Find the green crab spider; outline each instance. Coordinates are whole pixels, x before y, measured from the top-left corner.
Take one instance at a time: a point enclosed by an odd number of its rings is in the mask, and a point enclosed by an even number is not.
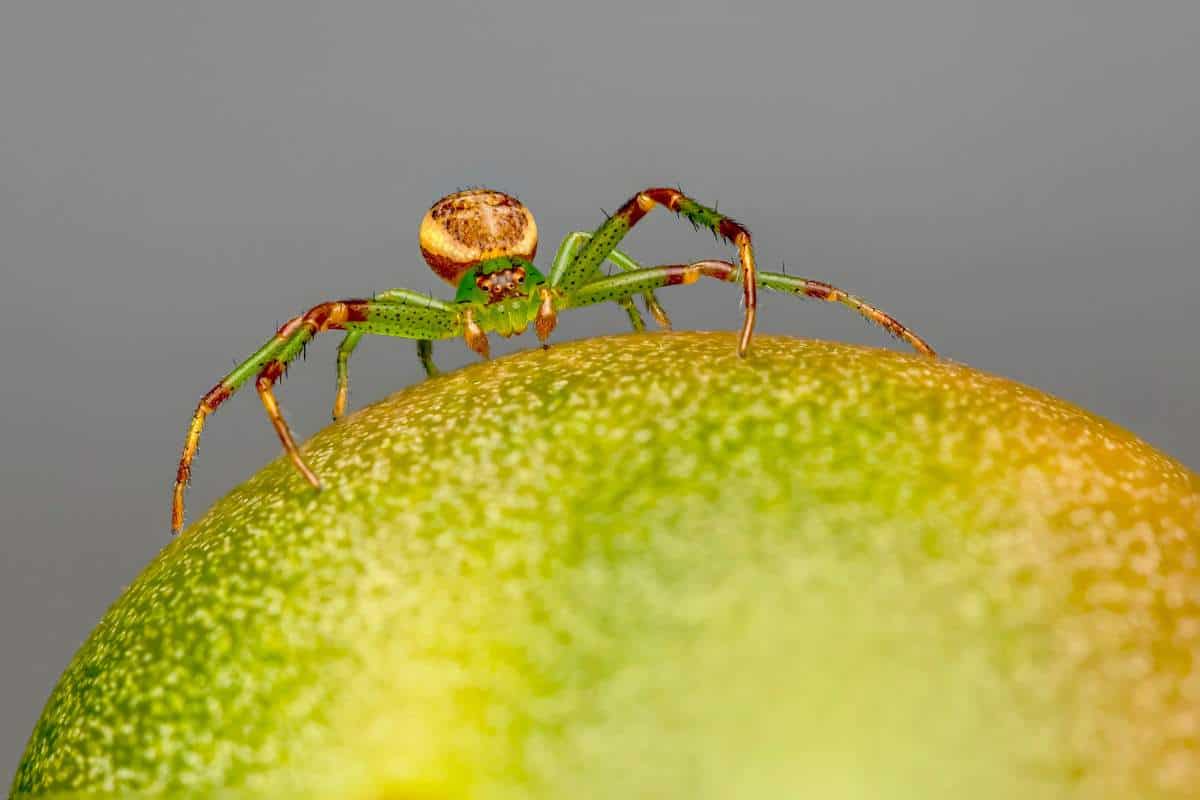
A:
[[[934,350],[920,337],[882,310],[827,283],[756,269],[751,236],[743,225],[669,187],[640,190],[592,233],[571,232],[560,245],[546,276],[533,265],[538,235],[533,215],[515,197],[480,187],[451,194],[436,202],[424,217],[418,233],[422,254],[432,270],[457,289],[450,303],[406,289],[392,289],[368,298],[324,302],[285,323],[265,345],[229,373],[199,401],[188,430],[175,479],[171,518],[172,534],[179,533],[184,521],[184,496],[205,419],[253,376],[264,408],[290,460],[312,487],[321,488],[320,479],[306,463],[280,411],[273,387],[315,334],[331,330],[347,331],[337,353],[337,391],[332,413],[335,420],[344,413],[348,394],[348,360],[365,333],[413,339],[428,376],[438,374],[432,358],[432,341],[463,336],[468,347],[486,359],[489,353],[488,331],[507,337],[523,332],[533,322],[538,339],[545,344],[562,310],[611,301],[624,308],[635,331],[646,327],[632,297],[641,295],[647,310],[663,328],[671,324],[653,292],[660,287],[695,283],[701,276],[743,285],[744,317],[737,348],[738,356],[747,355],[754,328],[758,287],[844,304],[923,354],[934,357]],[[736,247],[739,263],[715,260],[643,268],[616,247],[632,227],[656,206],[663,206]],[[622,271],[609,277],[600,272],[606,260]]]

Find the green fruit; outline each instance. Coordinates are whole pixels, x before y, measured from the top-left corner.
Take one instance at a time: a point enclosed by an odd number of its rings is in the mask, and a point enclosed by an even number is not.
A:
[[[318,495],[280,458],[227,496],[161,553],[110,610],[72,662],[50,699],[16,775],[14,791],[246,798],[932,798],[1197,797],[1200,769],[1200,477],[1118,427],[1040,392],[951,362],[826,343],[760,336],[749,359],[738,360],[728,334],[629,335],[556,345],[473,367],[409,388],[320,432],[305,449],[328,488]]]

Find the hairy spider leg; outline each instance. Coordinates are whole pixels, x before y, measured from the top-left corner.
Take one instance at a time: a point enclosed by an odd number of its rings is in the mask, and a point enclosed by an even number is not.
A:
[[[579,250],[593,235],[589,232],[576,231],[568,234],[561,243],[551,266],[551,274],[563,271],[575,257]],[[647,310],[661,327],[669,330],[671,325],[670,319],[652,291],[642,293],[643,301]],[[643,268],[640,264],[615,247],[608,255],[607,260],[623,271],[634,271]],[[644,320],[634,305],[632,297],[626,297],[616,301],[627,312],[634,330],[642,332],[645,328]]]
[[[463,318],[451,305],[415,292],[395,290],[388,293],[388,301],[359,299],[323,303],[284,324],[270,341],[239,365],[201,399],[194,414],[185,439],[174,486],[171,522],[172,533],[178,533],[182,527],[184,515],[184,493],[191,476],[191,465],[197,452],[200,435],[206,418],[253,376],[257,374],[256,385],[265,409],[287,453],[298,470],[316,487],[320,481],[303,460],[280,410],[272,386],[283,374],[288,364],[301,353],[304,347],[317,333],[330,330],[343,330],[415,339],[445,339],[463,333]]]
[[[684,265],[671,265],[648,268],[599,279],[585,285],[568,298],[567,308],[611,301],[652,288],[695,283],[702,276],[728,282],[738,282],[741,276],[738,267],[728,261],[707,260]],[[790,276],[780,273],[759,271],[756,276],[756,284],[765,288],[807,298],[840,303],[853,309],[871,322],[881,327],[889,334],[904,341],[919,353],[928,356],[937,356],[932,347],[913,331],[885,312],[862,299],[824,282]]]
[[[917,352],[926,356],[934,357],[938,354],[925,340],[894,317],[863,299],[822,281],[795,277],[773,272],[759,272],[758,285],[768,289],[823,301],[840,303],[854,310],[892,336],[905,342]]]
[[[184,491],[191,478],[191,465],[198,449],[199,439],[206,419],[226,400],[251,377],[260,372],[263,367],[273,359],[283,344],[283,340],[276,336],[228,374],[199,401],[189,426],[177,471],[173,493],[171,531],[176,535],[183,525]]]
[[[332,414],[332,418],[335,422],[344,414],[348,399],[349,384],[348,363],[352,354],[359,344],[363,334],[361,331],[349,331],[339,346],[337,354],[337,387]],[[416,343],[418,356],[426,372],[427,377],[433,377],[441,373],[432,360],[433,347],[432,340],[418,339]],[[382,302],[406,302],[413,293],[408,290],[389,290],[376,294],[372,299]]]
[[[743,225],[711,208],[704,206],[675,189],[658,187],[643,190],[634,195],[598,228],[570,262],[551,272],[549,284],[569,297],[583,286],[592,282],[602,263],[633,226],[655,207],[661,205],[691,221],[695,227],[709,229],[718,237],[734,245],[738,251],[740,268],[735,279],[742,281],[745,310],[737,351],[739,356],[747,355],[754,328],[757,309],[757,293],[756,270],[751,236]]]

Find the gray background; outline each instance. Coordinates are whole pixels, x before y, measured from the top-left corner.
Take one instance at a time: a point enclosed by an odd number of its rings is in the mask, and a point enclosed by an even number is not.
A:
[[[350,3],[270,2],[8,2],[0,8],[0,777],[6,782],[55,677],[109,602],[167,540],[168,494],[185,426],[199,396],[288,317],[322,300],[398,286],[447,293],[418,257],[415,226],[431,201],[461,185],[484,184],[518,193],[539,217],[545,257],[568,230],[593,227],[636,189],[671,183],[738,216],[755,231],[764,266],[822,278],[874,299],[955,359],[1046,389],[1114,419],[1195,468],[1200,466],[1200,322],[1192,313],[1200,293],[1200,5],[1192,1],[983,2],[628,2],[513,6],[499,2]],[[208,429],[189,501],[193,517],[279,451],[252,390],[228,403]],[[840,308],[767,296],[762,330],[888,345],[884,336]],[[281,392],[292,421],[305,436],[325,424],[332,396],[334,336],[317,342]],[[371,339],[355,358],[353,405],[359,406],[422,377],[410,343]],[[665,214],[651,216],[628,242],[628,251],[650,263],[728,252]],[[734,328],[740,320],[737,291],[716,283],[662,293],[679,328]],[[570,313],[561,323],[559,340],[624,330],[622,312],[609,306]],[[458,342],[441,347],[444,366],[467,363],[467,350]],[[531,346],[528,336],[498,349]]]

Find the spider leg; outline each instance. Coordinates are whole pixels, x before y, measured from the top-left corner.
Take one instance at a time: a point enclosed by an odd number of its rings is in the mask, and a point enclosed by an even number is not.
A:
[[[641,314],[635,305],[631,296],[619,298],[616,302],[628,315],[632,329],[636,332],[643,332],[645,329],[645,321]]]
[[[701,277],[708,277],[727,282],[739,282],[740,272],[737,266],[727,261],[707,260],[684,265],[671,265],[649,268],[598,279],[585,285],[568,298],[568,307],[615,301],[650,288],[694,283]],[[937,356],[932,347],[913,331],[885,312],[864,300],[824,282],[771,272],[758,272],[755,279],[759,286],[801,297],[840,303],[849,307],[893,336],[906,342],[919,353],[928,356]]]
[[[890,335],[905,342],[920,354],[932,357],[937,355],[934,349],[920,336],[889,314],[863,299],[822,281],[789,276],[785,274],[772,272],[760,272],[758,278],[759,285],[772,290],[828,302],[836,302],[851,308]]]
[[[256,381],[256,387],[267,415],[277,433],[285,451],[296,468],[313,487],[320,490],[322,486],[320,479],[304,460],[294,439],[289,427],[283,417],[273,390],[274,384],[284,372],[285,362],[274,359],[259,374]]]
[[[354,330],[347,333],[337,350],[337,388],[331,417],[335,422],[342,417],[347,406],[349,385],[348,370],[348,360],[365,333],[360,330]],[[417,342],[417,352],[428,378],[439,375],[440,371],[432,360],[432,340],[420,339]]]
[[[642,190],[633,196],[600,226],[569,262],[557,263],[550,273],[550,286],[570,296],[585,285],[592,283],[600,266],[632,227],[654,208],[661,205],[689,220],[693,225],[711,230],[718,237],[734,245],[738,251],[740,268],[735,279],[742,281],[745,310],[738,345],[738,354],[745,357],[752,337],[757,311],[757,293],[756,270],[751,236],[746,228],[731,218],[698,203],[675,189],[658,187]]]
[[[364,334],[361,330],[352,330],[347,333],[337,350],[337,385],[335,399],[332,412],[332,418],[335,422],[343,415],[347,404],[348,394],[348,360]]]
[[[433,360],[433,339],[418,339],[416,344],[418,356],[426,372],[427,377],[434,377],[441,374]],[[383,302],[390,302],[411,303],[419,296],[409,290],[399,289],[385,290],[375,295],[374,299]],[[426,296],[426,300],[432,299]]]
[[[339,346],[337,360],[337,390],[332,415],[333,420],[338,420],[344,413],[348,398],[348,361],[363,335],[363,331],[350,331]],[[432,340],[420,339],[417,342],[417,351],[428,378],[441,374],[432,359]],[[387,290],[374,296],[374,300],[380,302],[397,302],[402,303],[411,302],[414,294],[408,290]]]
[[[271,340],[235,368],[200,400],[187,432],[174,484],[171,520],[172,533],[178,533],[182,526],[184,515],[184,493],[191,476],[191,465],[197,451],[200,437],[206,418],[252,377],[257,376],[256,386],[268,415],[293,463],[314,486],[320,482],[302,459],[274,397],[273,386],[288,365],[317,333],[330,330],[346,330],[352,333],[369,333],[415,339],[449,338],[463,332],[463,317],[453,306],[418,293],[395,290],[387,301],[358,299],[323,303],[286,322]],[[343,347],[351,351],[357,339],[349,347],[344,340]]]
[[[653,291],[642,292],[642,298],[647,310],[654,318],[660,327],[667,330],[671,329],[672,325],[668,315],[662,307]],[[608,260],[627,273],[643,269],[642,265],[618,250],[613,250],[609,255]],[[632,306],[632,298],[628,298],[631,306]]]
[[[417,351],[428,378],[432,378],[441,374],[440,370],[433,361],[433,341],[428,339],[419,339],[417,342]]]
[[[575,257],[579,250],[593,235],[588,232],[576,231],[568,234],[561,243],[551,266],[551,274],[563,271]],[[662,328],[671,329],[671,322],[652,290],[642,293],[644,303],[648,311]],[[623,271],[633,271],[643,268],[640,264],[620,250],[614,248],[608,255],[607,260]],[[616,302],[628,313],[631,324],[635,331],[641,331],[645,329],[644,321],[633,303],[632,297],[627,297]]]
[[[338,420],[344,414],[348,398],[348,360],[363,335],[363,331],[350,331],[339,346],[337,356],[337,390],[332,415],[334,421]],[[439,375],[440,371],[432,359],[432,341],[427,339],[418,339],[417,344],[417,352],[428,377],[433,377]]]

